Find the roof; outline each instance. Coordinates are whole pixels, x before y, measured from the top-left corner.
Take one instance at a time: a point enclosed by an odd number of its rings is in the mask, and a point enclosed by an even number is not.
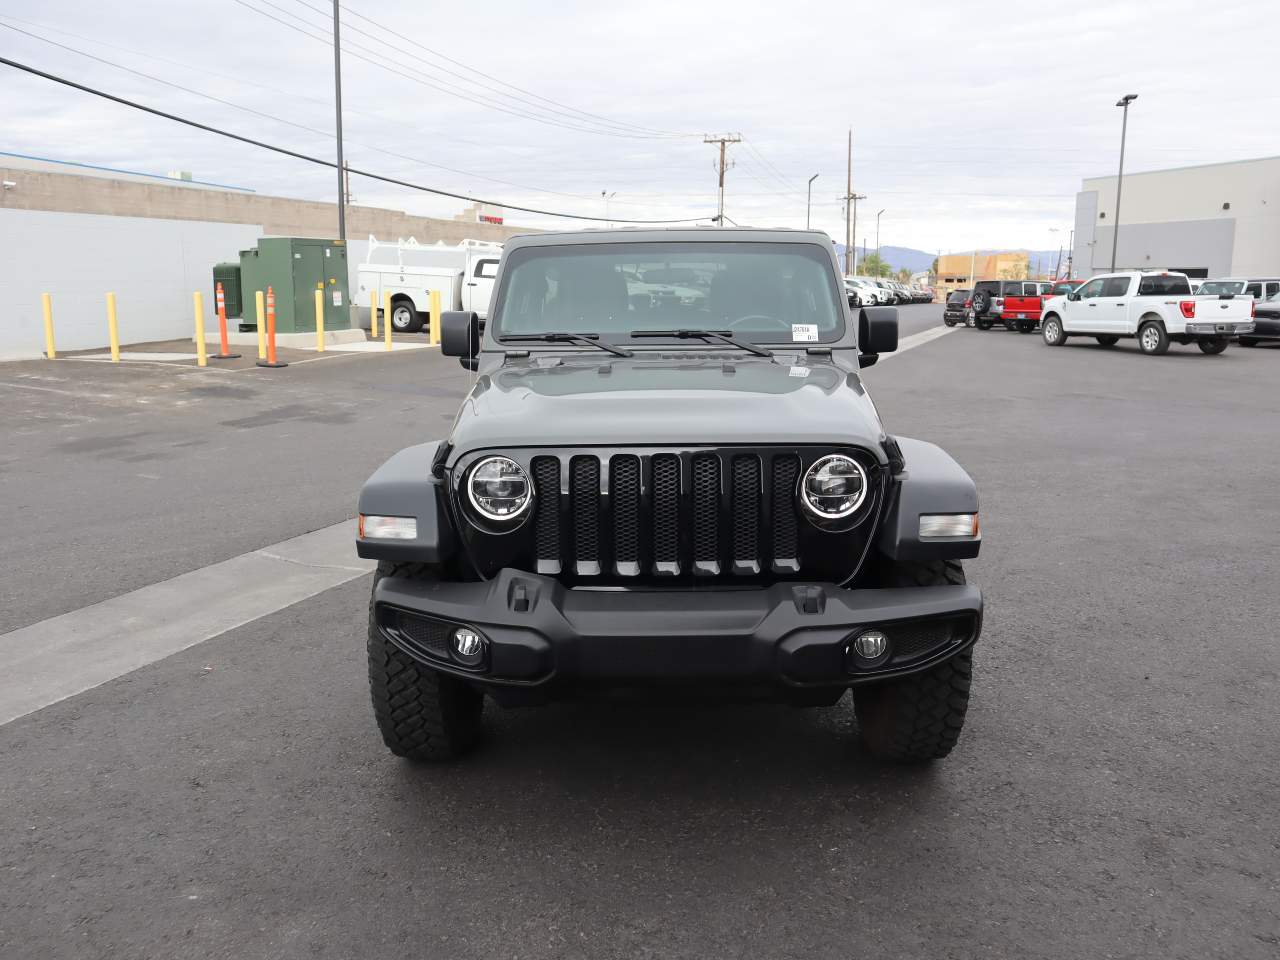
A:
[[[631,228],[593,229],[517,235],[506,240],[506,251],[525,246],[547,246],[573,244],[640,243],[653,242],[703,242],[707,241],[734,242],[815,243],[831,249],[832,240],[824,231],[774,228],[671,227],[635,229]]]

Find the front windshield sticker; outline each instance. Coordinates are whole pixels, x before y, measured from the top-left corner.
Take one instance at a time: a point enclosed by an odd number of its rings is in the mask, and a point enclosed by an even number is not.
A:
[[[817,342],[819,338],[817,325],[809,324],[791,324],[792,342]]]
[[[789,377],[806,378],[809,376],[810,372],[809,368],[793,366],[789,368]]]

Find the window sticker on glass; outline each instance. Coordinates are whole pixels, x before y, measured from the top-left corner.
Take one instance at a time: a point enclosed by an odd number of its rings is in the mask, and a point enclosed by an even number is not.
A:
[[[791,324],[792,342],[817,342],[819,338],[817,325],[811,324]]]
[[[808,367],[796,366],[789,367],[789,376],[797,378],[807,378],[810,374],[810,370]]]

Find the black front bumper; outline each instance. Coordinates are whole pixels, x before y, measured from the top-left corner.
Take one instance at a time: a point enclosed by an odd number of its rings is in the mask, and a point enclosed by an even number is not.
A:
[[[831,584],[781,583],[762,589],[639,590],[566,588],[554,579],[507,568],[489,581],[464,583],[382,578],[374,591],[375,621],[383,636],[412,657],[436,669],[494,688],[542,688],[584,681],[649,682],[712,681],[800,688],[836,689],[925,670],[969,648],[979,638],[983,596],[976,586],[935,586],[911,588],[847,590]],[[870,627],[882,630],[890,639],[890,655],[877,664],[859,664],[846,654],[852,637]],[[478,630],[488,640],[483,662],[472,667],[458,663],[448,647],[453,628],[464,625]]]

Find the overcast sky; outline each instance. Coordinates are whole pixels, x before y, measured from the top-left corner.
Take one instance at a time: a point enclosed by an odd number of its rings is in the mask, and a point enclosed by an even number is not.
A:
[[[1054,8],[955,2],[850,3],[653,0],[645,3],[349,0],[344,17],[344,95],[347,159],[354,166],[449,190],[559,211],[604,215],[603,191],[616,194],[608,208],[613,217],[699,217],[715,213],[714,150],[701,134],[740,131],[746,143],[730,147],[726,213],[740,224],[804,226],[806,180],[814,172],[813,223],[842,241],[846,130],[852,125],[860,236],[874,244],[874,213],[882,208],[881,243],[933,250],[1009,247],[1052,249],[1065,241],[1081,179],[1115,171],[1120,131],[1119,95],[1133,92],[1126,167],[1130,171],[1274,155],[1280,88],[1271,51],[1280,21],[1276,0],[1075,2]],[[331,27],[326,0],[0,0],[0,22],[231,104],[215,102],[13,31],[0,28],[0,52],[7,57],[173,112],[329,159],[334,153]],[[192,170],[196,178],[292,197],[329,200],[335,191],[332,172],[176,125],[1,67],[0,150],[147,171]],[[452,216],[463,204],[353,177],[354,202]],[[576,223],[511,213],[508,221],[546,227]]]

